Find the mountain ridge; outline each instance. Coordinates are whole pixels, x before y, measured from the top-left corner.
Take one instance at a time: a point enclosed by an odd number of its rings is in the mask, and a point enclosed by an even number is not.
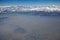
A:
[[[21,11],[25,12],[23,11],[40,11],[51,12],[55,11],[59,12],[60,11],[60,7],[53,6],[49,7],[51,6],[43,7],[30,7],[18,6],[0,6],[0,12],[2,12],[6,10],[14,12],[17,11],[17,12]]]

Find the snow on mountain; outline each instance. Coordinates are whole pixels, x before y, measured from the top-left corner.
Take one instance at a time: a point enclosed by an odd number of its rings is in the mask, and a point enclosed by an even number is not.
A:
[[[40,11],[51,12],[55,11],[60,12],[60,7],[53,6],[49,7],[51,6],[45,7],[30,7],[18,6],[0,6],[0,12],[2,12],[6,10],[9,11],[13,12],[18,11],[16,12],[21,11]]]

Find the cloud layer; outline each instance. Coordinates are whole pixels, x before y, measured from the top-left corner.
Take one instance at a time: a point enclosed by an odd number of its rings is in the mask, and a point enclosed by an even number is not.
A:
[[[0,6],[0,12],[7,10],[10,11],[14,12],[17,11],[40,11],[51,12],[56,11],[60,11],[60,7],[55,6],[53,5],[54,6],[49,7],[51,6],[43,7],[30,7],[18,6]]]

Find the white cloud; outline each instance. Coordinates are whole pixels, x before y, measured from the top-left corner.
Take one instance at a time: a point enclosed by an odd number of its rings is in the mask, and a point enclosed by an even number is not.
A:
[[[50,8],[50,6],[46,7],[32,7],[26,8],[28,7],[24,7],[12,6],[0,6],[0,11],[8,10],[8,9],[12,11],[44,11],[48,12],[53,11],[51,12],[56,11],[60,11],[60,7],[58,7],[54,5],[53,4]]]

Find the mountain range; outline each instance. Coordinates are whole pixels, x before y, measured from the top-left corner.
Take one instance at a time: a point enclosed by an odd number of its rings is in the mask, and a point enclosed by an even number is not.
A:
[[[50,6],[46,7],[30,7],[18,6],[0,6],[0,14],[3,14],[1,13],[6,14],[25,14],[34,15],[38,15],[43,16],[41,15],[46,16],[60,16],[60,7],[55,6],[51,6],[50,8]]]

